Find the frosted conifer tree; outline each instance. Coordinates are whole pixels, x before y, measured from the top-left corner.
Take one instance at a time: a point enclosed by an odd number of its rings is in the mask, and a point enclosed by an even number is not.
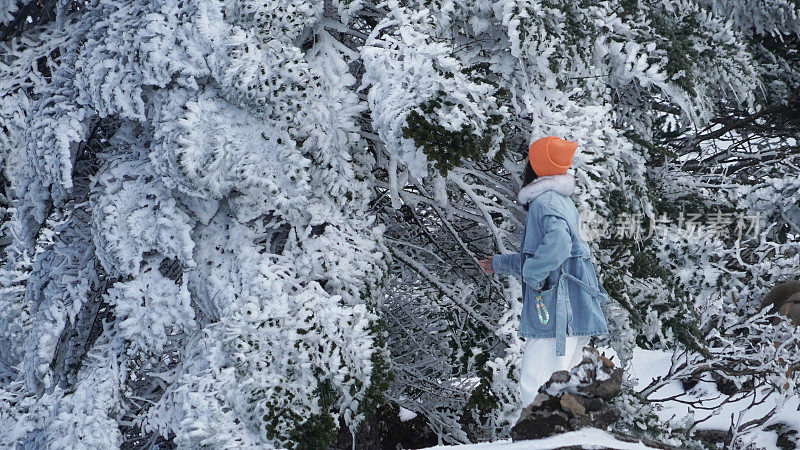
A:
[[[3,101],[2,126],[4,167],[15,196],[5,231],[10,238],[3,269],[2,324],[0,328],[0,425],[3,443],[81,448],[144,447],[165,440],[184,447],[318,447],[330,442],[341,418],[354,429],[379,396],[386,359],[376,310],[384,268],[380,229],[366,212],[369,199],[369,162],[356,121],[363,108],[353,90],[354,78],[346,73],[349,55],[324,28],[323,2],[169,1],[91,2],[79,8],[61,7],[57,18],[27,28],[3,44],[2,83]],[[6,23],[16,12],[14,1],[3,10]]]

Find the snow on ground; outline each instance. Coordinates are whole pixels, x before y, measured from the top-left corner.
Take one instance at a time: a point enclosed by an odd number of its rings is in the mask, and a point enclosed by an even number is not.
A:
[[[706,430],[726,430],[730,427],[732,414],[734,420],[739,420],[739,414],[743,415],[741,423],[762,416],[772,408],[778,407],[778,413],[765,426],[774,423],[786,423],[800,431],[800,396],[795,395],[781,405],[777,405],[778,400],[775,395],[764,400],[761,404],[751,407],[752,397],[732,402],[724,407],[721,412],[710,418],[711,412],[704,410],[694,410],[694,420],[705,420],[695,428]],[[612,435],[602,430],[589,428],[544,439],[513,442],[506,440],[487,443],[452,446],[436,446],[429,449],[486,450],[519,450],[550,449],[570,445],[582,445],[586,448],[643,449],[652,448],[641,444],[628,443],[618,440]],[[632,366],[625,372],[629,379],[637,378],[637,389],[641,389],[656,377],[666,374],[670,366],[672,352],[638,349],[634,351]],[[690,390],[688,399],[706,398],[711,400],[704,401],[705,406],[720,405],[727,397],[719,392],[714,383],[702,381]],[[690,406],[674,401],[668,401],[656,412],[662,420],[679,422],[693,411]],[[757,432],[746,436],[743,443],[762,449],[776,449],[777,434],[773,432]],[[668,397],[682,392],[681,383],[676,381],[665,386],[651,396],[651,399]],[[599,350],[614,362],[619,364],[619,359],[611,348],[602,348]]]
[[[586,428],[578,431],[571,432],[543,439],[514,442],[507,440],[485,443],[454,446],[441,446],[431,447],[427,450],[437,449],[480,450],[531,450],[548,449],[581,444],[587,449],[596,448],[602,448],[647,450],[652,448],[640,443],[629,443],[618,440],[608,432],[594,428]]]
[[[753,401],[752,396],[732,402],[724,406],[719,413],[712,416],[710,411],[693,409],[688,405],[673,401],[663,403],[663,408],[656,412],[663,421],[679,420],[693,411],[695,421],[705,420],[695,428],[705,430],[728,430],[732,420],[739,421],[742,414],[741,423],[763,416],[773,408],[778,408],[778,412],[765,426],[775,423],[785,423],[800,431],[800,414],[797,410],[800,406],[800,398],[797,394],[786,400],[782,405],[778,405],[779,400],[775,394],[765,399],[759,394],[757,401],[764,401],[756,406],[750,406]],[[670,365],[671,353],[638,349],[634,352],[633,366],[627,375],[638,377],[637,388],[642,389],[654,378],[667,372]],[[729,396],[721,394],[713,382],[701,381],[689,391],[688,401],[702,398],[709,399],[703,402],[703,406],[712,407],[722,404]],[[759,432],[749,434],[743,437],[744,444],[750,444],[756,448],[777,449],[777,434],[773,432]],[[650,399],[666,398],[683,392],[681,383],[676,381],[665,386],[651,396]]]

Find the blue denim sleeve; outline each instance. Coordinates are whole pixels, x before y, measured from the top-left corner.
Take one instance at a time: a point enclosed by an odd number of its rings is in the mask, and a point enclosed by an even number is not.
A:
[[[534,289],[541,289],[548,275],[567,259],[571,253],[572,241],[566,220],[556,215],[547,214],[542,219],[543,238],[541,244],[536,248],[533,256],[526,258],[522,271],[524,282]]]
[[[509,275],[513,275],[517,277],[521,277],[521,255],[518,253],[510,253],[506,254],[497,254],[493,256],[492,265],[494,272],[498,274]]]

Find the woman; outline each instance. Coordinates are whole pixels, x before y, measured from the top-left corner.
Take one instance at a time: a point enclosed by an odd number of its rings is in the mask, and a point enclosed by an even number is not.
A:
[[[575,187],[574,177],[566,172],[571,164],[578,143],[551,136],[537,140],[530,147],[523,178],[523,185],[516,199],[527,208],[526,224],[522,236],[521,253],[495,255],[479,262],[485,273],[509,274],[521,278],[523,291],[523,304],[518,335],[526,340],[521,370],[520,388],[523,405],[528,405],[553,372],[572,368],[582,360],[582,348],[588,344],[591,336],[607,333],[607,323],[600,305],[608,299],[606,291],[599,285],[591,259],[589,246],[579,235],[579,213],[569,197]]]

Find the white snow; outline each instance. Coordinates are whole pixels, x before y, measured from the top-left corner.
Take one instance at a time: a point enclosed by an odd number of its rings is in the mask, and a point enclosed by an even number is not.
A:
[[[398,415],[401,421],[404,422],[414,419],[417,415],[418,414],[414,412],[402,407],[400,407],[399,413]]]
[[[565,446],[581,444],[587,449],[596,448],[633,449],[650,449],[654,448],[640,443],[628,443],[615,438],[611,433],[595,428],[586,428],[580,430],[542,439],[513,442],[506,440],[488,443],[472,444],[456,446],[442,446],[430,447],[429,449],[487,450],[525,450],[552,449]]]

